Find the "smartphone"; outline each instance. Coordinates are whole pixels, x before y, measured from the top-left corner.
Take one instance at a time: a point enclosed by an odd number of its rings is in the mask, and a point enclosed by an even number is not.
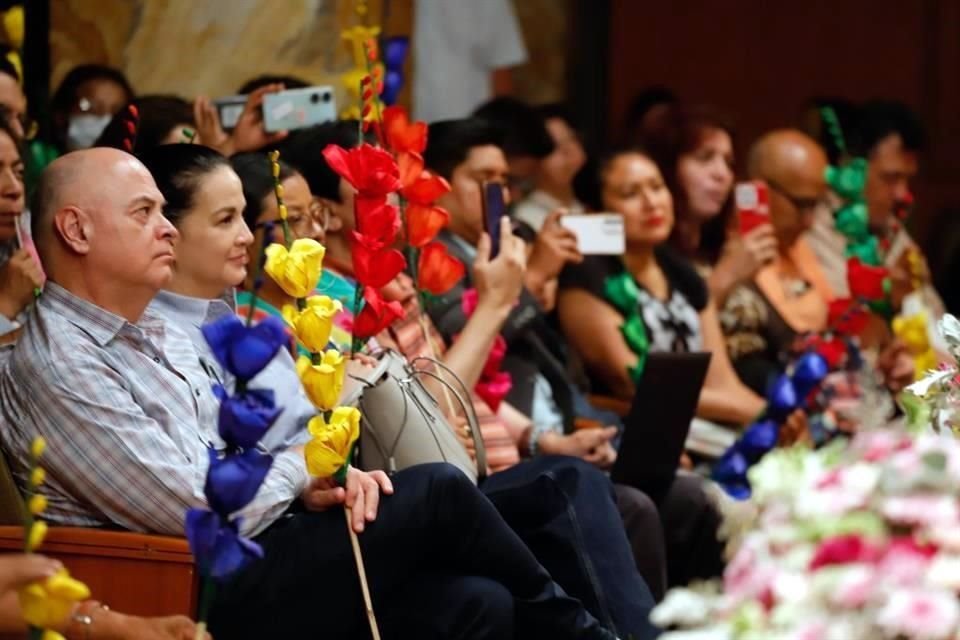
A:
[[[501,218],[507,214],[504,196],[504,185],[499,182],[482,182],[482,195],[485,229],[491,240],[491,248],[490,259],[496,257],[499,252]]]
[[[313,86],[272,93],[264,96],[263,106],[264,128],[267,132],[274,132],[304,128],[338,119],[333,86]]]
[[[214,99],[212,102],[217,109],[221,125],[224,130],[232,130],[236,125],[246,103],[247,96],[243,95],[234,95]]]
[[[624,221],[623,215],[611,213],[595,213],[583,215],[564,215],[559,219],[562,226],[574,232],[577,236],[579,252],[584,255],[623,255],[626,251]]]
[[[770,223],[769,204],[769,194],[767,185],[761,181],[740,182],[735,186],[734,197],[740,233],[745,235],[758,226]]]

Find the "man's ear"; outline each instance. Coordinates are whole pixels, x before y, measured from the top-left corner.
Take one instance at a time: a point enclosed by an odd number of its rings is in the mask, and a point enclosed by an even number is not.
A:
[[[72,250],[76,253],[84,255],[89,252],[93,231],[92,221],[87,213],[74,206],[68,206],[58,211],[54,217],[54,227],[61,240]]]

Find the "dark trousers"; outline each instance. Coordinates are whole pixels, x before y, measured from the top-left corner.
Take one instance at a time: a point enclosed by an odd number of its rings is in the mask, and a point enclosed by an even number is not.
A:
[[[656,504],[647,494],[629,485],[614,484],[617,505],[624,529],[632,551],[637,570],[649,587],[655,601],[659,602],[666,595],[668,580],[667,548],[664,538],[664,527]]]
[[[679,471],[664,497],[657,505],[663,525],[667,551],[669,587],[686,586],[692,581],[715,578],[722,575],[724,568],[724,544],[718,536],[722,520],[719,510],[705,490],[705,484],[708,480],[700,476]]]
[[[517,637],[526,639],[611,638],[582,606],[559,587],[492,505],[462,473],[447,464],[431,464],[411,468],[394,475],[395,494],[381,500],[377,519],[359,536],[369,582],[384,640],[411,638],[458,638],[474,640]],[[281,518],[257,538],[266,554],[219,587],[211,616],[211,631],[220,640],[293,637],[364,638],[369,635],[343,510],[334,509],[319,513],[298,513]]]
[[[546,456],[533,459],[492,475],[481,486],[481,490],[493,503],[504,519],[526,544],[555,580],[566,592],[580,600],[588,610],[608,628],[615,629],[621,638],[641,639],[655,637],[656,631],[648,619],[654,600],[647,585],[637,570],[618,510],[613,486],[605,474],[586,462],[573,457]],[[652,526],[659,532],[659,522],[655,511]]]
[[[695,579],[709,579],[721,576],[724,568],[724,544],[718,536],[722,518],[712,499],[706,494],[704,483],[709,481],[699,476],[679,472],[667,483],[660,499],[657,503],[641,490],[627,485],[615,485],[618,506],[637,564],[637,569],[647,582],[655,598],[659,601],[670,587],[685,586]]]

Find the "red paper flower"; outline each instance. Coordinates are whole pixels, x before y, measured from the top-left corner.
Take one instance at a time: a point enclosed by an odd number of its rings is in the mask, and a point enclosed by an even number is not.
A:
[[[364,235],[352,231],[351,238],[351,247],[356,280],[367,287],[381,288],[393,280],[406,266],[406,260],[400,252]]]
[[[852,296],[865,298],[871,301],[883,300],[886,296],[886,291],[884,283],[888,276],[888,270],[883,267],[876,267],[863,264],[859,258],[850,258],[847,263],[847,275],[849,287]]]
[[[323,151],[323,155],[331,169],[353,186],[361,197],[368,198],[383,197],[400,189],[399,170],[393,156],[386,151],[364,143],[359,147],[347,150],[335,145],[329,145]]]
[[[829,307],[828,322],[831,330],[848,335],[857,335],[865,329],[869,319],[867,311],[857,301],[848,298],[831,301]]]
[[[828,367],[832,370],[838,369],[843,362],[847,355],[847,346],[843,339],[836,337],[829,339],[824,338],[820,336],[816,336],[809,342],[809,346],[826,360]]]
[[[397,159],[401,188],[405,188],[411,185],[420,177],[424,170],[424,161],[421,155],[417,153],[407,152],[397,154]]]
[[[449,183],[443,178],[428,171],[423,171],[419,177],[409,185],[404,187],[401,192],[404,197],[411,203],[422,205],[430,205],[443,195],[451,190]]]
[[[495,378],[499,372],[507,350],[507,344],[502,335],[498,334],[495,339],[490,351],[488,357],[481,374],[483,378]]]
[[[461,298],[461,307],[465,316],[468,318],[472,316],[478,305],[479,301],[479,295],[476,288],[471,288],[463,291]]]
[[[353,333],[358,338],[369,338],[377,334],[397,320],[403,318],[405,313],[401,304],[396,301],[388,302],[384,300],[376,289],[368,286],[364,288],[363,296],[365,303],[362,309],[355,319],[353,326]]]
[[[388,147],[398,154],[405,152],[422,153],[426,147],[427,139],[427,124],[419,121],[411,123],[405,108],[398,106],[389,106],[383,112],[383,123],[385,139]]]
[[[387,204],[382,197],[376,198],[357,198],[355,204],[357,229],[359,234],[384,245],[392,244],[400,227],[400,219],[397,207]]]
[[[434,295],[441,295],[451,289],[465,274],[465,268],[462,262],[448,254],[446,247],[442,243],[432,242],[423,247],[419,260],[418,275],[418,287]]]
[[[512,388],[512,379],[509,373],[505,372],[498,372],[495,376],[481,381],[476,384],[474,389],[478,396],[485,401],[494,412],[498,411],[500,405],[505,397]]]
[[[449,214],[444,208],[414,204],[409,204],[406,210],[408,242],[414,247],[420,248],[432,241],[442,228],[446,226],[449,220]]]

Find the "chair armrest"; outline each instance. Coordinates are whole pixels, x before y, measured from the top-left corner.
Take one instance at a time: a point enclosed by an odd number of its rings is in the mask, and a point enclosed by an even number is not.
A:
[[[186,539],[131,532],[69,527],[50,527],[43,545],[43,552],[53,556],[63,553],[93,556],[136,558],[192,564],[193,560]],[[23,527],[0,526],[0,550],[16,551],[23,548]]]
[[[614,413],[623,419],[628,416],[632,405],[629,401],[616,397],[593,394],[589,394],[588,399],[589,403],[595,408],[609,411]]]

